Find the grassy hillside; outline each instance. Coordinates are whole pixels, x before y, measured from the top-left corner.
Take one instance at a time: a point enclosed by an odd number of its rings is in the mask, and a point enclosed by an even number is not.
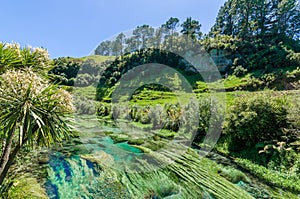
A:
[[[94,55],[89,55],[91,56],[87,56],[80,58],[82,61],[87,61],[89,59],[93,60],[97,63],[101,63],[108,60],[112,60],[116,57],[114,56],[110,56]]]

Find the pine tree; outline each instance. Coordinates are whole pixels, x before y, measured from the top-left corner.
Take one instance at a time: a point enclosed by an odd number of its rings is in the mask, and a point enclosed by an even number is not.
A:
[[[163,28],[165,35],[165,39],[171,38],[169,39],[171,48],[173,45],[173,39],[174,41],[173,37],[175,36],[174,32],[175,34],[176,29],[179,25],[179,20],[180,19],[176,18],[171,17],[166,23],[161,26]]]
[[[124,47],[125,41],[125,37],[124,33],[120,33],[112,43],[112,53],[115,57],[116,56],[123,54]]]
[[[96,48],[95,53],[97,55],[101,55],[108,56],[112,54],[111,45],[111,41],[105,41],[103,42]]]
[[[282,41],[285,37],[294,38],[299,38],[300,30],[300,23],[299,4],[297,0],[254,0],[250,1],[244,0],[229,0],[220,8],[215,24],[211,30],[210,35],[222,34],[236,36],[248,40],[253,40],[256,38],[260,38],[265,39],[272,38],[278,41]]]
[[[202,34],[201,30],[200,32],[201,24],[200,25],[199,21],[194,20],[190,17],[188,17],[181,25],[182,28],[181,33],[185,34],[186,35],[190,38],[193,39],[197,39],[201,38]]]
[[[133,31],[133,35],[136,43],[138,47],[138,49],[141,49],[149,47],[148,45],[151,43],[151,39],[153,38],[154,34],[154,28],[148,25],[141,25],[143,26],[139,26]]]

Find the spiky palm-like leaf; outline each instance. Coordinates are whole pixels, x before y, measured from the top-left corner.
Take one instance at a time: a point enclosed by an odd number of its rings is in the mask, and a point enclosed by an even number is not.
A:
[[[68,125],[63,119],[64,113],[69,113],[73,110],[72,99],[70,94],[54,85],[51,85],[37,75],[30,69],[25,69],[17,71],[10,70],[3,74],[0,89],[0,124],[2,125],[3,131],[1,136],[2,146],[2,153],[0,161],[0,185],[2,180],[2,176],[5,175],[5,171],[20,148],[26,144],[30,146],[37,145],[49,146],[52,142],[58,142],[70,136],[70,130]]]

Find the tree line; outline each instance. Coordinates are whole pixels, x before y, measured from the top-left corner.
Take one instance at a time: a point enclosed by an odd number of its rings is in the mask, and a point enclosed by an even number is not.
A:
[[[116,56],[129,54],[132,52],[149,48],[165,49],[176,48],[181,48],[187,44],[187,40],[182,39],[181,35],[185,35],[190,39],[199,43],[203,48],[209,52],[212,50],[223,51],[227,51],[226,58],[230,60],[224,72],[228,74],[234,73],[234,70],[244,71],[246,69],[248,71],[262,69],[266,72],[271,72],[273,68],[280,68],[288,66],[300,66],[300,45],[299,41],[300,31],[300,8],[298,0],[259,0],[249,1],[227,0],[220,9],[216,18],[216,21],[209,33],[204,35],[201,31],[201,25],[199,21],[188,17],[184,22],[180,23],[179,19],[172,17],[158,28],[155,29],[148,25],[138,26],[132,33],[131,37],[126,37],[124,33],[120,33],[114,40],[102,42],[95,50],[95,55],[112,55]]]
[[[267,39],[267,41],[272,38],[281,41],[286,37],[294,39],[299,39],[300,33],[300,25],[299,2],[296,0],[254,0],[250,1],[242,0],[228,0],[220,9],[215,24],[211,30],[210,35],[223,34],[228,35],[237,36],[243,39],[251,40],[258,38]]]
[[[151,47],[159,48],[162,44],[166,44],[173,45],[173,37],[177,36],[179,35],[178,28],[181,27],[180,32],[181,33],[193,39],[201,39],[203,34],[201,31],[201,24],[196,20],[189,17],[181,24],[178,18],[171,17],[168,21],[163,24],[158,28],[154,28],[149,25],[145,24],[141,26],[137,26],[133,31],[131,36],[127,37],[124,33],[120,33],[114,40],[110,40],[102,42],[95,50],[95,55],[113,56],[117,56],[121,55],[126,52],[131,52]]]

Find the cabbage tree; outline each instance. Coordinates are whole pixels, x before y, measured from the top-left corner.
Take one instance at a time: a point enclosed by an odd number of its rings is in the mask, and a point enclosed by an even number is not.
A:
[[[0,185],[1,185],[14,159],[22,147],[27,146],[48,146],[52,143],[62,141],[62,139],[68,138],[70,135],[69,127],[63,118],[65,113],[69,113],[73,111],[72,99],[70,94],[64,90],[60,89],[56,86],[50,84],[35,73],[29,68],[17,70],[8,70],[3,74],[1,75],[0,86],[0,122],[2,129],[0,132],[1,149],[0,164]]]

